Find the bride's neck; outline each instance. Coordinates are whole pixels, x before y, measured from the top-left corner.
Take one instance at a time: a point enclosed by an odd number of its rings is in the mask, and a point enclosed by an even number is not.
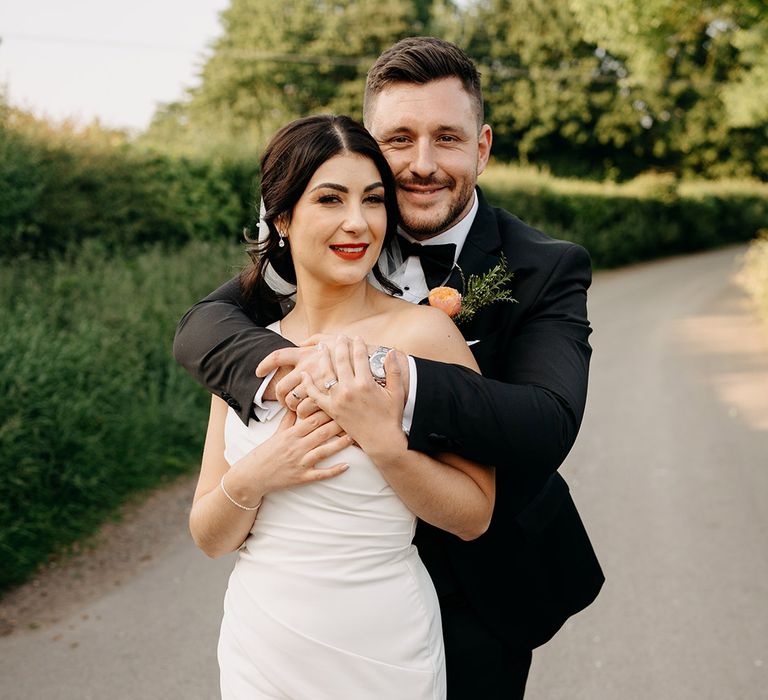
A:
[[[343,334],[348,326],[371,315],[373,311],[375,297],[380,294],[364,279],[359,284],[340,287],[333,287],[305,282],[297,284],[296,304],[289,314],[285,317],[283,325],[289,327],[291,335],[298,336],[300,340],[315,334]]]

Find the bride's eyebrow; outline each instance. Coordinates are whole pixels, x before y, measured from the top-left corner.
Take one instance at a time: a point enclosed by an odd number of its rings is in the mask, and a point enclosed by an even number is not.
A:
[[[343,193],[348,193],[348,188],[340,184],[332,183],[321,183],[316,186],[309,192],[313,192],[319,189],[327,188],[342,192]]]
[[[333,183],[320,183],[309,191],[314,192],[320,189],[326,188],[338,191],[344,193],[348,193],[349,189],[344,185]],[[365,187],[364,192],[368,192],[372,190],[385,187],[381,181],[377,181]]]

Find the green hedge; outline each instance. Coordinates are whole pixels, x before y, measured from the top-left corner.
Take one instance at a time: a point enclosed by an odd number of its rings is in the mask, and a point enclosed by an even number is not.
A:
[[[238,240],[249,216],[257,168],[255,163],[199,161],[142,151],[126,143],[115,146],[90,143],[86,138],[31,138],[0,122],[0,258],[11,258],[23,255],[41,258],[60,254],[72,245],[94,237],[111,250],[122,250],[156,242],[179,247],[191,240]]]
[[[126,250],[160,241],[172,249],[193,240],[240,240],[242,228],[253,218],[258,164],[249,161],[197,161],[142,151],[124,141],[116,146],[82,137],[62,138],[62,134],[31,135],[17,129],[6,119],[0,121],[0,259],[20,256],[47,257],[82,241],[95,238],[111,250]],[[682,183],[667,175],[644,175],[622,185],[555,178],[530,168],[492,166],[480,178],[489,199],[552,236],[577,241],[589,249],[596,267],[608,267],[750,239],[768,222],[768,184],[749,181]]]
[[[768,184],[750,181],[734,182],[679,182],[665,175],[645,175],[623,185],[554,179],[536,171],[495,166],[482,176],[480,183],[491,202],[512,212],[528,223],[557,238],[572,240],[585,246],[591,254],[595,268],[608,268],[678,253],[696,251],[730,243],[749,241],[768,221]]]
[[[245,259],[238,244],[243,224],[252,216],[255,173],[251,162],[200,162],[143,152],[125,143],[110,147],[74,140],[29,138],[0,122],[0,324],[0,519],[0,591],[25,580],[51,554],[90,533],[125,499],[197,464],[204,435],[207,396],[171,358],[171,343],[176,322],[189,306],[235,272]],[[768,184],[747,182],[680,183],[666,176],[645,176],[623,185],[559,180],[533,170],[495,166],[480,179],[489,200],[553,236],[578,241],[590,251],[595,267],[608,267],[752,238],[768,221]]]
[[[0,270],[0,390],[3,400],[0,409],[0,591],[25,580],[53,552],[94,531],[115,508],[134,492],[150,488],[200,462],[208,405],[207,394],[173,361],[171,349],[176,321],[192,303],[233,274],[245,258],[239,246],[196,242],[170,255],[159,247],[133,256],[111,256],[100,243],[90,242],[58,261],[18,261]]]

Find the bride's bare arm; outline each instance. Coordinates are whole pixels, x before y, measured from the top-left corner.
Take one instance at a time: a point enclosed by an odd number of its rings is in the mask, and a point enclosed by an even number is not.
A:
[[[328,469],[313,469],[316,463],[350,445],[352,440],[347,436],[336,437],[342,430],[325,414],[318,412],[304,421],[297,422],[292,412],[286,412],[275,434],[231,466],[224,459],[224,427],[228,409],[227,403],[213,395],[200,473],[189,518],[190,531],[197,546],[210,557],[216,557],[236,550],[245,540],[253,525],[261,499],[269,492],[336,476],[346,470],[347,465],[340,463]]]
[[[385,363],[388,379],[386,390],[375,383],[370,374],[365,343],[359,339],[337,343],[333,362],[339,381],[325,394],[305,374],[305,388],[322,409],[334,418],[375,463],[392,487],[412,512],[422,520],[467,540],[479,537],[489,526],[495,499],[495,476],[493,468],[477,464],[452,454],[429,455],[408,449],[406,436],[402,429],[403,388],[398,375],[401,370],[392,352]],[[411,336],[404,336],[402,349],[409,354],[462,365],[478,371],[475,361],[458,329],[442,311],[423,307],[414,307],[413,318],[406,325],[415,330]]]

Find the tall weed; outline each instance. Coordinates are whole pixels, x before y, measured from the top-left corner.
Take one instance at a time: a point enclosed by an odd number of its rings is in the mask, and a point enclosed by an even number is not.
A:
[[[208,403],[206,395],[174,361],[171,352],[176,322],[190,305],[233,274],[244,259],[240,249],[230,244],[195,242],[171,254],[157,248],[138,254],[111,257],[99,243],[91,241],[57,261],[18,260],[0,269],[0,391],[4,399],[0,407],[0,591],[22,581],[52,554],[96,529],[99,523],[133,492],[149,488],[194,467],[200,457]]]
[[[757,312],[768,327],[768,229],[763,229],[758,237],[751,242],[744,257],[743,265],[738,276],[738,281],[751,296]]]

